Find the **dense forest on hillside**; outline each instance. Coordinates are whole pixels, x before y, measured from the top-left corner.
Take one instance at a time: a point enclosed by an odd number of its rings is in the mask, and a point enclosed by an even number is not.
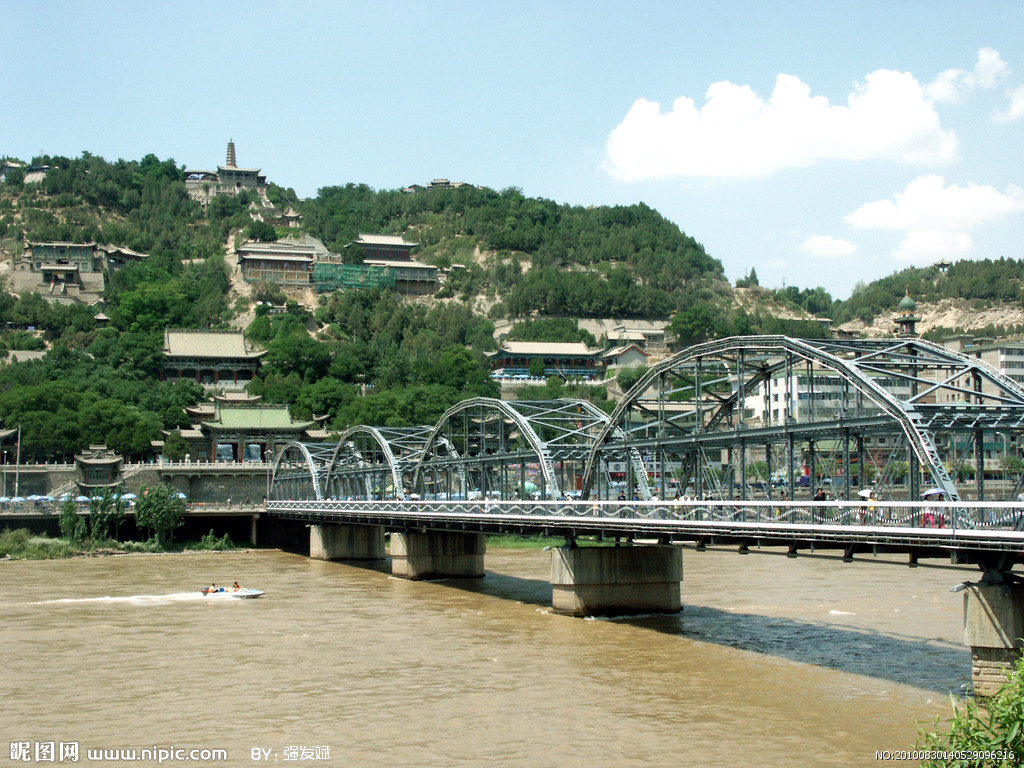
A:
[[[835,301],[822,289],[760,289],[754,270],[736,285],[758,288],[756,303],[741,308],[719,262],[679,228],[645,205],[582,208],[524,196],[519,190],[475,188],[380,192],[358,184],[324,187],[315,198],[299,202],[294,191],[270,184],[267,195],[275,205],[299,208],[305,230],[352,262],[361,259],[358,249],[344,248],[362,232],[394,233],[420,243],[415,257],[443,268],[460,265],[432,301],[411,301],[387,290],[353,290],[321,296],[317,306],[305,307],[275,286],[257,283],[252,297],[232,293],[224,245],[237,233],[269,240],[290,233],[251,221],[251,195],[217,196],[205,209],[186,195],[182,165],[149,155],[139,161],[108,161],[86,153],[76,159],[42,156],[31,161],[51,168],[40,184],[25,184],[23,171],[11,170],[0,188],[0,249],[17,257],[27,241],[64,241],[122,245],[149,255],[109,276],[101,307],[53,305],[35,293],[17,297],[0,292],[0,359],[13,350],[52,350],[41,360],[0,366],[0,426],[21,425],[26,459],[66,458],[91,443],[104,443],[134,459],[151,455],[150,443],[188,421],[181,409],[205,397],[200,386],[159,382],[164,328],[227,329],[254,310],[246,338],[267,350],[261,375],[248,388],[267,402],[288,404],[298,419],[327,415],[326,425],[339,430],[356,423],[407,425],[433,423],[449,406],[467,397],[498,394],[483,355],[495,347],[493,318],[516,319],[509,339],[602,342],[576,329],[576,317],[671,318],[669,329],[681,345],[747,332],[821,336],[821,324],[777,317],[780,306],[839,321],[890,313],[908,285],[916,299],[965,298],[981,303],[1021,300],[1023,262],[1009,260],[960,262],[944,274],[934,268],[909,269],[857,289],[847,301]],[[553,381],[529,391],[536,398],[571,393],[609,407],[606,390]],[[487,318],[470,308],[483,296],[491,307]],[[106,325],[96,322],[100,308],[110,319]]]
[[[321,238],[330,249],[339,251],[361,232],[371,231],[401,234],[422,244],[416,258],[443,267],[461,263],[469,269],[453,280],[454,289],[467,297],[480,292],[502,299],[491,314],[523,317],[533,313],[574,317],[627,317],[666,318],[679,308],[688,288],[711,285],[728,292],[721,263],[707,255],[702,246],[646,205],[585,208],[558,204],[549,200],[525,197],[517,188],[497,191],[469,186],[404,193],[399,191],[375,191],[365,185],[326,188],[303,205],[304,229]],[[480,251],[491,252],[488,258],[477,260]]]

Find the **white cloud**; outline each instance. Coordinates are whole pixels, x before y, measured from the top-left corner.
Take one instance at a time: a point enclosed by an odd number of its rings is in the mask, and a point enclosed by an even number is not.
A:
[[[965,187],[954,185],[946,186],[942,176],[927,175],[911,181],[902,193],[897,193],[894,200],[883,200],[867,203],[846,217],[845,221],[853,227],[954,232],[970,229],[1024,209],[1024,190],[1011,184],[1005,194],[992,187],[970,183]]]
[[[893,253],[897,259],[922,264],[929,264],[943,258],[950,260],[966,257],[973,249],[973,241],[968,233],[927,230],[911,230]]]
[[[911,74],[877,69],[849,95],[846,106],[832,105],[826,97],[812,96],[810,87],[794,76],[780,74],[770,98],[763,101],[751,88],[724,81],[710,85],[702,108],[689,97],[678,97],[669,112],[663,113],[659,104],[643,98],[638,99],[607,140],[604,167],[614,178],[624,181],[671,177],[738,178],[764,177],[785,168],[804,167],[825,159],[850,160],[885,159],[908,163],[935,164],[955,160],[958,144],[955,132],[943,130],[933,103],[925,95],[921,85]]]
[[[856,253],[858,249],[856,245],[849,240],[823,235],[816,235],[806,238],[799,249],[805,253],[817,256],[832,257],[850,256]]]
[[[1005,111],[1000,112],[995,115],[995,120],[999,122],[1009,122],[1017,120],[1024,119],[1024,84],[1006,92],[1011,104]]]
[[[948,69],[938,75],[935,81],[926,85],[924,91],[927,96],[935,101],[953,103],[959,102],[962,98],[977,89],[991,89],[1008,76],[1010,70],[997,51],[987,47],[979,50],[978,59],[973,69],[969,72],[959,69]]]

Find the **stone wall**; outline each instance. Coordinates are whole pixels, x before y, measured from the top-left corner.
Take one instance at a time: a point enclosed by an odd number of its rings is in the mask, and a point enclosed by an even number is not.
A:
[[[226,502],[229,498],[233,503],[248,502],[261,505],[266,498],[268,473],[265,465],[196,464],[189,466],[179,465],[148,464],[144,465],[125,465],[123,470],[124,482],[129,492],[139,494],[143,487],[166,483],[176,490],[185,493],[189,500],[197,502]],[[18,471],[18,493],[22,496],[51,494],[81,478],[73,465],[22,465]],[[7,496],[15,496],[15,467],[8,464],[6,473]],[[71,492],[78,495],[78,487],[73,485]]]

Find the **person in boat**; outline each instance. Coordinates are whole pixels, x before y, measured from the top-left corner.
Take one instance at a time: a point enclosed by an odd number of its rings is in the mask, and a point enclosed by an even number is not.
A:
[[[235,581],[232,586],[231,590],[235,592],[242,591],[243,588],[240,585],[237,581]]]
[[[207,594],[214,593],[218,591],[218,589],[214,583],[210,583],[212,584],[207,588]]]

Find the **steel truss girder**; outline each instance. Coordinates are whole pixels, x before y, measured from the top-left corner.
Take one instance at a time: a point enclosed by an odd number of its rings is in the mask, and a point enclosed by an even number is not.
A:
[[[406,497],[405,476],[418,462],[432,428],[428,426],[401,428],[377,427],[360,425],[351,428],[342,434],[331,456],[325,475],[324,494],[331,495],[328,490],[339,484],[348,467],[355,465],[347,474],[361,476],[364,482],[369,482],[369,475],[373,467],[383,466],[383,472],[390,476],[395,498],[402,499]],[[375,449],[369,457],[364,444],[367,440]],[[364,492],[367,497],[372,496],[368,487]]]
[[[473,398],[459,403],[446,411],[426,440],[418,463],[413,473],[413,487],[423,491],[426,470],[459,466],[464,472],[474,467],[536,457],[546,488],[559,497],[562,493],[555,468],[556,462],[585,461],[590,454],[594,438],[608,422],[608,415],[587,401],[570,399],[551,401],[507,401],[490,398]],[[453,444],[448,445],[444,456],[438,455],[435,446],[446,437],[446,429],[452,426],[457,418],[476,420],[480,430],[478,449],[491,439],[490,446],[498,452],[484,457],[477,455],[452,456]],[[484,433],[487,424],[497,424],[499,420],[511,426],[510,433],[499,429],[500,436]],[[507,444],[511,433],[523,440],[517,448]],[[636,466],[642,467],[639,454],[632,450],[632,460]]]
[[[614,426],[627,433],[627,444],[640,448],[667,443],[667,432],[687,434],[693,445],[734,445],[757,430],[721,429],[723,422],[733,418],[757,387],[785,369],[788,383],[797,364],[807,364],[810,376],[828,370],[869,401],[906,436],[914,454],[951,500],[960,498],[939,457],[933,434],[936,430],[960,428],[978,430],[1024,425],[1024,388],[978,361],[921,339],[859,340],[855,341],[801,340],[782,336],[731,337],[690,347],[650,369],[620,402],[595,444],[584,473],[584,496],[591,491],[599,455],[608,448]],[[837,431],[854,426],[855,419],[815,424],[801,434],[796,425],[787,425],[757,436],[759,441],[796,433],[808,438],[818,435],[835,435]],[[676,415],[666,415],[666,398],[690,390],[692,409]],[[910,397],[900,398],[878,383],[880,378],[901,382],[910,389]],[[635,429],[630,429],[629,414],[637,411],[648,420]],[[656,382],[659,386],[658,399],[652,403],[643,397]],[[956,404],[942,404],[939,393],[962,398]],[[665,384],[670,376],[678,386],[666,395]],[[640,431],[651,437],[637,439]]]
[[[279,500],[287,499],[288,491],[307,484],[312,488],[316,500],[322,500],[326,497],[323,492],[323,476],[333,451],[333,446],[322,444],[307,444],[296,441],[289,441],[284,447],[273,462],[271,473],[269,498]]]

